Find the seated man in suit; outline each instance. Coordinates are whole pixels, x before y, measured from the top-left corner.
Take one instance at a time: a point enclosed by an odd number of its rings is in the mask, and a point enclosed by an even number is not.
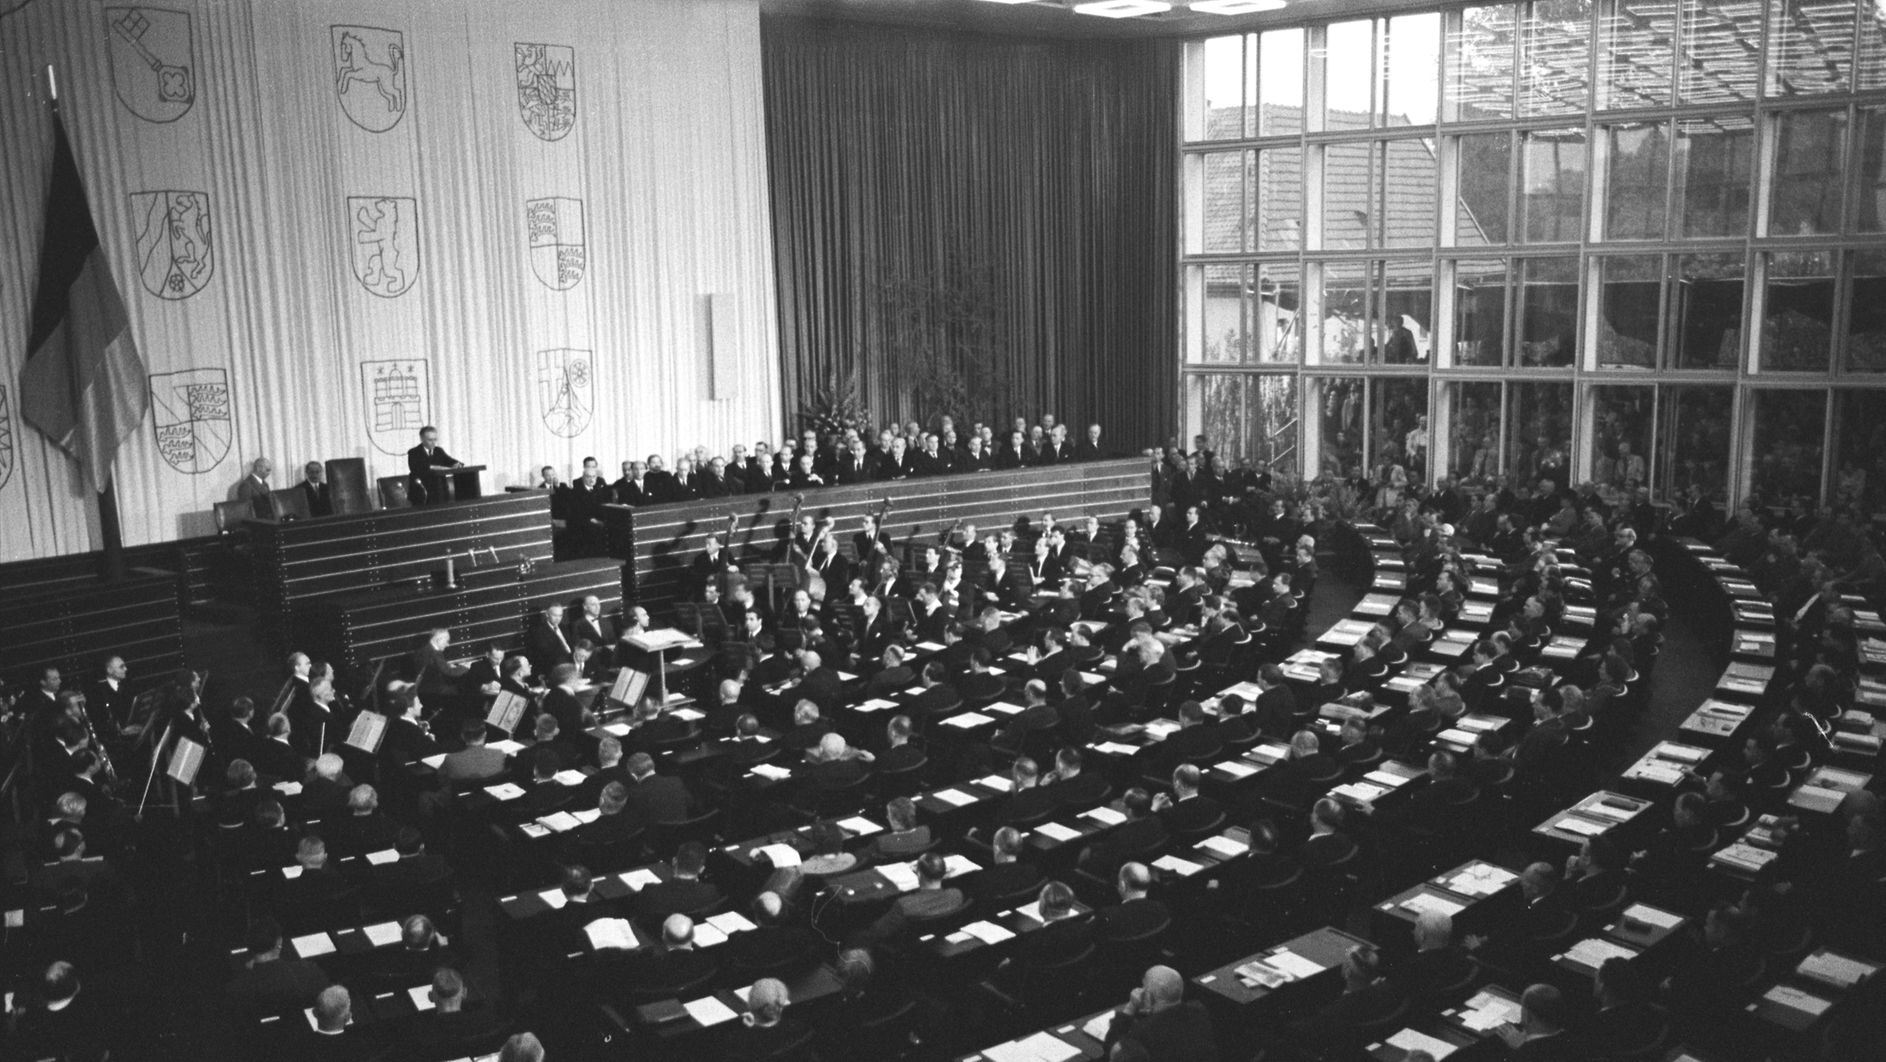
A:
[[[1171,794],[1162,793],[1153,798],[1152,809],[1160,817],[1168,831],[1182,836],[1202,833],[1213,828],[1213,824],[1224,822],[1225,814],[1222,805],[1214,799],[1200,794],[1201,772],[1197,766],[1189,763],[1178,766],[1173,772]]]
[[[824,940],[806,926],[789,917],[785,901],[778,893],[768,890],[757,895],[749,908],[749,914],[758,928],[730,936],[725,950],[728,966],[742,983],[764,976],[786,976],[818,965],[825,945]]]
[[[929,760],[923,748],[910,743],[915,728],[910,715],[897,715],[890,720],[885,729],[886,743],[884,751],[877,756],[874,766],[879,772],[921,771]]]
[[[694,816],[695,803],[684,782],[679,777],[658,775],[652,758],[647,752],[636,752],[626,762],[629,778],[627,797],[630,808],[641,824],[682,822]]]
[[[1012,790],[997,812],[997,822],[1024,827],[1038,825],[1053,815],[1060,803],[1059,794],[1040,784],[1040,771],[1036,762],[1026,755],[1016,759],[1011,767]]]
[[[313,1007],[314,1024],[310,1032],[298,1032],[298,1043],[290,1055],[314,1062],[351,1062],[377,1058],[387,1047],[381,1036],[382,1028],[374,1024],[354,1024],[351,1008],[351,997],[347,987],[332,984],[318,994]]]
[[[704,988],[718,974],[719,964],[716,957],[697,948],[694,936],[694,920],[687,915],[675,913],[661,920],[661,945],[636,958],[628,967],[627,985],[631,1000],[642,1001],[673,997],[685,990]]]
[[[806,770],[802,773],[817,789],[840,789],[862,782],[870,776],[874,757],[867,751],[849,746],[842,735],[834,731],[822,735],[818,746],[806,753]]]
[[[656,924],[677,913],[691,915],[712,910],[724,901],[721,892],[715,885],[700,880],[706,864],[707,849],[701,843],[690,841],[680,846],[671,865],[672,875],[669,880],[647,885],[635,896],[633,906],[636,915],[649,925]]]
[[[399,826],[379,810],[379,793],[370,785],[362,784],[354,787],[349,795],[347,815],[330,819],[324,826],[330,841],[330,849],[340,857],[363,854],[393,848]]]
[[[1093,945],[1093,922],[1078,911],[1072,889],[1061,881],[1051,880],[1043,885],[1037,896],[1036,906],[1043,924],[1041,928],[1023,934],[1014,941],[1008,975],[1026,982],[1048,970],[1065,967]]]
[[[1347,815],[1344,806],[1333,798],[1318,799],[1312,809],[1311,818],[1312,832],[1299,849],[1297,855],[1298,861],[1307,868],[1327,867],[1343,861],[1355,853],[1357,845],[1344,831]]]
[[[1358,945],[1349,949],[1342,966],[1343,991],[1340,997],[1300,1024],[1294,1039],[1327,1057],[1345,1057],[1359,1049],[1368,1037],[1368,1023],[1385,1018],[1403,1003],[1402,993],[1394,983],[1381,976],[1379,955],[1373,947]]]
[[[1101,839],[1088,845],[1079,855],[1079,863],[1084,870],[1097,875],[1113,874],[1129,858],[1147,857],[1156,852],[1168,836],[1166,825],[1153,811],[1153,797],[1143,788],[1135,786],[1125,792],[1121,799],[1128,820],[1116,826]]]
[[[1581,1036],[1569,1031],[1572,1023],[1571,1009],[1559,989],[1545,984],[1533,984],[1521,996],[1521,1019],[1519,1023],[1502,1026],[1496,1032],[1509,1049],[1509,1058],[1517,1062],[1567,1062],[1589,1057],[1589,1046]]]
[[[331,486],[325,481],[325,468],[319,461],[309,461],[304,467],[304,482],[300,485],[310,517],[321,517],[333,515],[334,510],[331,490]]]
[[[1115,878],[1115,884],[1121,903],[1096,910],[1093,917],[1094,937],[1102,941],[1139,940],[1172,924],[1171,913],[1165,904],[1149,897],[1152,884],[1151,872],[1146,864],[1129,861],[1121,866]]]
[[[888,830],[874,838],[864,853],[875,862],[898,862],[907,860],[932,847],[932,837],[928,825],[918,825],[915,804],[909,797],[896,797],[884,805]]]
[[[1120,1045],[1134,1045],[1143,1057],[1158,1062],[1217,1062],[1219,1055],[1210,1017],[1201,1002],[1184,1000],[1184,981],[1177,971],[1167,966],[1153,966],[1146,971],[1140,987],[1134,989],[1127,1003],[1115,1012],[1105,1038],[1110,1057],[1124,1057],[1119,1051]]]
[[[790,994],[785,983],[770,976],[755,982],[747,998],[747,1010],[738,1029],[731,1027],[723,1043],[727,1058],[737,1062],[762,1062],[802,1057],[812,1033],[804,1024],[785,1018],[785,1011],[790,1001]]]
[[[929,718],[953,711],[963,703],[963,696],[955,687],[947,682],[947,669],[941,662],[933,660],[924,665],[919,682],[923,691],[911,698],[906,704],[906,709],[913,718]]]
[[[961,889],[945,886],[947,863],[943,854],[928,851],[917,862],[918,886],[916,890],[902,894],[893,902],[890,909],[862,934],[862,944],[898,945],[919,926],[955,916],[967,908],[968,902]]]
[[[507,1021],[496,1008],[468,1004],[466,986],[462,976],[451,967],[441,967],[432,973],[427,995],[433,1007],[418,1012],[401,1025],[400,1047],[418,1057],[443,1057],[468,1050],[474,1055],[500,1047],[506,1038]]]
[[[1014,828],[1005,826],[996,830],[991,841],[991,865],[973,877],[976,901],[992,910],[997,902],[1038,886],[1044,877],[1039,867],[1022,859],[1024,834]]]
[[[460,736],[464,748],[447,753],[437,772],[448,784],[480,782],[496,778],[504,773],[508,759],[504,753],[486,746],[487,726],[481,719],[467,719],[460,725]]]
[[[1390,980],[1396,983],[1404,994],[1413,998],[1437,998],[1476,976],[1478,967],[1466,948],[1456,943],[1453,919],[1445,912],[1430,910],[1422,913],[1417,919],[1414,932],[1416,951],[1396,965],[1388,974]]]
[[[1160,774],[1187,763],[1201,762],[1216,758],[1223,748],[1223,740],[1217,728],[1208,724],[1202,705],[1197,700],[1187,699],[1180,704],[1177,712],[1180,729],[1167,735],[1159,744],[1148,767],[1148,774]]]
[[[247,1020],[296,1010],[309,1004],[330,982],[326,973],[314,962],[304,959],[284,959],[282,953],[284,935],[281,925],[272,918],[263,916],[251,925],[246,938],[248,956],[243,967],[225,988],[225,995],[238,1019]]]
[[[1055,755],[1055,769],[1044,777],[1041,784],[1053,792],[1059,804],[1070,809],[1083,810],[1105,801],[1112,790],[1104,775],[1097,772],[1086,772],[1079,748],[1069,745],[1058,750]]]

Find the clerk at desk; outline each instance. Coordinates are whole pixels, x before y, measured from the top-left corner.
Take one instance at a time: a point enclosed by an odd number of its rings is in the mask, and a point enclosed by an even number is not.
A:
[[[410,480],[408,495],[414,505],[432,504],[443,500],[430,497],[427,473],[443,469],[454,469],[464,467],[462,462],[456,460],[438,446],[439,433],[435,427],[428,425],[420,430],[420,444],[410,449],[407,454]]]

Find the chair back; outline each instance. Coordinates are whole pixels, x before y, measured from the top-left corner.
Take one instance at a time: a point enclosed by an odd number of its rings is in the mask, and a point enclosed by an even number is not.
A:
[[[218,533],[224,535],[233,534],[244,529],[244,521],[255,517],[254,505],[248,499],[239,501],[223,501],[214,503],[214,520]]]
[[[407,477],[395,476],[377,478],[378,493],[381,508],[388,510],[412,507]]]
[[[326,478],[329,485],[333,512],[337,515],[370,512],[373,507],[366,462],[362,457],[328,459],[325,463]]]

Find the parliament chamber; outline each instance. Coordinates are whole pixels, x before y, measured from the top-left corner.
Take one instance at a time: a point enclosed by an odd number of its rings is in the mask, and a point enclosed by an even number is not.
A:
[[[1886,1057],[1886,385],[1886,8],[1853,0],[569,0],[351,5],[209,0],[151,9],[101,0],[0,3],[7,221],[0,292],[22,327],[0,331],[0,1056],[25,1060],[1060,1062],[1855,1062]]]

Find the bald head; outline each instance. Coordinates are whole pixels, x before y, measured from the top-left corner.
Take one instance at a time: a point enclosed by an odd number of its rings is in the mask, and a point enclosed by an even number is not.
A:
[[[1180,1004],[1183,994],[1183,979],[1175,969],[1162,965],[1155,965],[1146,971],[1142,983],[1144,997],[1149,1007],[1156,1011]]]

